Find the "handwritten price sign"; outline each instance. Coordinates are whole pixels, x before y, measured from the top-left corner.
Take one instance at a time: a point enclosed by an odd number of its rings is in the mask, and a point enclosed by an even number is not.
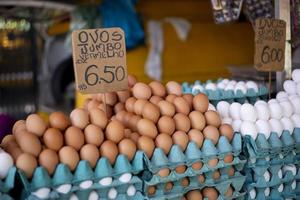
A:
[[[123,30],[119,28],[108,28],[104,29],[92,29],[78,30],[73,32],[72,35],[73,59],[76,83],[77,90],[84,94],[99,93],[103,93],[127,89],[128,85],[127,78],[126,53],[125,39]]]
[[[255,68],[259,71],[281,71],[284,69],[285,55],[286,30],[286,21],[275,19],[261,18],[256,20],[255,25],[255,55],[254,60]]]

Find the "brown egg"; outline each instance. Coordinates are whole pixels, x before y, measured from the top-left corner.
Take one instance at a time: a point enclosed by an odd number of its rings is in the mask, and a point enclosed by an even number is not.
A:
[[[130,88],[134,86],[137,82],[137,78],[133,75],[128,75],[127,80],[128,78],[128,85]]]
[[[175,120],[175,124],[176,130],[180,131],[187,132],[189,131],[191,126],[189,118],[185,115],[181,113],[177,113],[173,118]]]
[[[202,200],[203,198],[201,192],[198,190],[193,190],[189,192],[186,194],[186,196],[187,200]]]
[[[57,151],[63,146],[64,142],[63,134],[57,129],[55,128],[48,128],[44,134],[43,137],[43,141],[46,147],[55,151]]]
[[[39,158],[39,165],[43,167],[47,170],[48,174],[51,175],[53,174],[59,162],[59,160],[58,156],[56,152],[50,149],[45,149],[40,153]]]
[[[19,147],[17,147],[13,148],[10,152],[7,151],[12,157],[15,162],[16,162],[16,161],[20,155],[24,153]]]
[[[117,145],[113,142],[109,140],[105,140],[107,141],[104,141],[100,147],[100,155],[106,157],[112,165],[114,164],[116,159],[118,155],[118,149]]]
[[[131,134],[130,139],[136,143],[138,142],[138,139],[140,136],[138,133],[134,132],[132,133]]]
[[[86,108],[89,112],[91,109],[98,108],[100,104],[101,103],[97,100],[93,99],[94,100],[91,100],[87,103]]]
[[[84,144],[84,135],[82,131],[78,128],[74,126],[70,126],[65,132],[64,137],[66,145],[73,147],[75,150],[79,151],[80,149]]]
[[[134,108],[135,102],[138,100],[134,97],[131,97],[127,99],[125,103],[125,107],[127,111],[132,113],[133,111],[134,113]]]
[[[14,135],[9,134],[7,135],[2,139],[1,143],[1,147],[6,150],[8,144],[12,141],[14,141],[16,144],[16,140]]]
[[[211,125],[216,127],[218,128],[221,124],[221,119],[218,113],[215,111],[210,110],[210,111],[205,112],[204,116],[205,116],[206,123],[207,125]]]
[[[163,84],[157,81],[151,81],[153,82],[149,83],[150,89],[151,87],[152,94],[160,97],[164,97],[166,94],[166,89]]]
[[[189,140],[195,142],[199,149],[200,147],[201,149],[204,140],[204,136],[203,136],[202,132],[196,129],[191,129],[188,133]]]
[[[129,139],[126,138],[121,141],[120,142],[118,145],[118,149],[120,154],[122,154],[126,155],[129,161],[130,161],[134,158],[136,151],[137,148],[134,142],[130,139]]]
[[[147,192],[148,190],[148,195],[150,195],[150,196],[155,194],[156,192],[156,187],[154,186],[149,186]]]
[[[4,139],[3,137],[2,143],[3,144],[1,144],[5,151],[11,155],[13,158],[15,162],[17,159],[23,152],[20,148],[15,139],[12,135],[7,135]],[[13,137],[8,137],[8,136],[12,136]]]
[[[196,170],[200,170],[203,166],[203,163],[200,161],[198,161],[192,164],[192,169]]]
[[[175,113],[175,106],[171,103],[167,101],[163,100],[159,102],[158,105],[158,106],[160,110],[161,115],[170,116],[168,117],[173,117]]]
[[[86,144],[81,148],[80,153],[80,158],[81,160],[85,160],[89,162],[89,165],[93,168],[95,167],[98,160],[100,156],[98,148],[95,145],[91,144]]]
[[[102,94],[102,102],[104,102],[108,105],[113,106],[117,103],[118,97],[117,99],[117,94],[114,92],[110,92]]]
[[[123,110],[125,111],[121,111],[116,114],[116,119],[119,121],[124,122],[124,119],[127,113],[127,111]]]
[[[217,144],[219,139],[219,132],[217,128],[213,126],[209,125],[210,126],[205,127],[203,131],[204,138],[206,139],[210,139],[213,143],[213,144]]]
[[[17,134],[23,130],[26,130],[26,121],[24,120],[18,120],[13,126],[12,131],[13,135],[17,136],[15,135]]]
[[[22,170],[25,174],[27,178],[31,178],[33,174],[33,173],[37,166],[37,162],[36,158],[32,155],[28,153],[22,153],[18,158],[16,162],[16,166],[17,168]]]
[[[154,122],[154,123],[158,123],[157,122],[160,116],[160,112],[159,108],[155,105],[151,103],[146,103],[148,104],[145,104],[143,108],[142,113],[143,118],[148,119]]]
[[[192,109],[193,103],[193,97],[195,97],[191,94],[184,94],[182,97],[188,102],[190,109]]]
[[[93,124],[89,124],[84,130],[84,134],[85,142],[88,144],[92,144],[98,147],[101,145],[104,140],[104,134],[102,130],[97,126]]]
[[[176,173],[181,174],[183,174],[186,170],[186,166],[184,165],[179,165],[181,166],[177,166],[175,169]]]
[[[181,197],[181,200],[187,200],[186,197],[182,196],[184,197]]]
[[[227,163],[232,163],[234,159],[233,155],[231,154],[227,154],[224,158],[224,162]]]
[[[142,113],[144,106],[148,103],[149,103],[147,100],[143,99],[140,99],[136,100],[136,101],[134,105],[134,113],[138,115],[142,115]]]
[[[134,114],[130,112],[127,112],[125,116],[124,117],[123,123],[124,125],[125,126],[129,128],[131,127],[131,123],[130,122],[134,116]]]
[[[215,172],[214,170],[213,178],[214,180],[218,180],[221,176],[220,172],[218,171],[220,170],[216,170]]]
[[[165,184],[165,191],[170,191],[173,187],[173,183],[171,182],[169,182]]]
[[[222,124],[219,128],[219,132],[221,136],[225,136],[229,141],[231,141],[234,135],[234,132],[232,126],[228,124]]]
[[[168,154],[173,144],[173,142],[171,136],[165,133],[161,133],[156,137],[155,142],[156,147],[157,147],[161,148],[166,155]]]
[[[126,101],[131,95],[129,90],[122,90],[124,91],[119,91],[115,92],[117,93],[117,95],[119,102],[123,103],[127,102]]]
[[[201,131],[203,130],[206,124],[205,118],[203,114],[199,111],[192,111],[189,115],[190,123],[191,121],[191,126],[193,129],[197,129]]]
[[[200,174],[198,177],[198,182],[200,183],[204,183],[205,182],[205,178],[203,174]]]
[[[157,135],[157,131],[156,126],[151,120],[147,119],[142,119],[138,121],[137,127],[139,134],[146,136],[147,136],[154,139]]]
[[[108,120],[105,112],[98,108],[94,108],[96,109],[91,109],[89,113],[90,115],[90,119],[92,124],[96,125],[102,129],[103,130],[104,130],[108,122]]]
[[[100,103],[102,103],[102,93],[99,93],[95,95],[94,99],[95,99]]]
[[[41,151],[42,149],[41,144],[39,138],[35,135],[29,132],[25,131],[23,131],[16,140],[22,151],[26,152],[24,153],[29,153],[37,157]]]
[[[168,102],[173,104],[175,99],[177,96],[174,94],[168,94],[170,95],[166,96],[165,100],[168,101]]]
[[[151,94],[151,89],[147,84],[139,82],[134,85],[132,89],[133,95],[136,99],[146,99],[146,100],[150,98],[152,93]]]
[[[200,113],[204,113],[208,110],[209,102],[208,98],[205,94],[201,93],[199,94],[195,96],[194,95],[193,102],[193,108],[196,110],[202,112]]]
[[[59,154],[59,158],[60,162],[67,165],[71,171],[75,170],[76,167],[80,159],[79,158],[78,152],[72,147],[70,146],[64,146],[64,147],[60,149]]]
[[[219,196],[218,192],[215,188],[211,187],[205,187],[202,191],[203,196],[204,198],[208,198],[208,200],[217,200],[218,196]]]
[[[157,96],[153,96],[148,100],[155,105],[156,105],[162,100],[163,100],[161,97]]]
[[[155,148],[155,146],[154,142],[150,137],[146,136],[142,135],[144,136],[139,137],[137,143],[138,149],[144,151],[148,158],[150,159],[152,156],[153,152]]]
[[[83,109],[79,108],[77,108],[73,110],[70,114],[70,118],[72,125],[77,127],[81,129],[84,129],[89,123],[89,115],[87,111]]]
[[[130,129],[134,130],[132,131],[137,131],[137,123],[138,123],[140,119],[143,119],[141,117],[137,115],[133,115],[129,120],[129,125]]]
[[[125,104],[120,102],[118,102],[118,103],[114,105],[114,113],[117,113],[122,110],[125,110]]]
[[[83,108],[86,110],[88,110],[88,105],[91,100],[92,102],[92,99],[88,98],[86,98],[83,103]],[[95,101],[97,101],[96,99]]]
[[[208,162],[208,166],[211,167],[215,167],[218,163],[218,158],[212,158],[214,159],[210,159]]]
[[[235,171],[233,167],[230,167],[227,172],[228,175],[230,176],[234,176]]]
[[[106,128],[105,134],[106,138],[116,143],[120,142],[124,137],[124,129],[125,129],[122,123],[118,121],[110,121]]]
[[[232,197],[234,192],[232,187],[230,186],[229,186],[225,194],[225,197],[230,198]]]
[[[54,112],[50,114],[49,118],[49,122],[51,127],[56,128],[63,131],[64,130],[70,125],[70,122],[67,116],[62,112]]]
[[[181,96],[182,94],[182,88],[180,84],[174,81],[169,81],[166,85],[166,89],[168,94],[174,94],[178,96]]]
[[[172,135],[174,133],[175,129],[175,123],[174,119],[168,116],[161,116],[157,124],[157,129],[158,127],[159,132],[164,133],[168,133],[166,134]]]
[[[167,168],[163,168],[161,169],[157,172],[158,177],[159,176],[162,177],[166,177],[170,174],[170,170]]]
[[[190,107],[188,102],[182,97],[176,97],[173,102],[174,105],[177,113],[182,113],[186,115],[189,115],[190,111]]]
[[[189,140],[188,136],[185,132],[181,131],[177,131],[172,135],[173,143],[179,145],[183,152],[184,151],[185,151],[186,148],[188,144]]]
[[[43,136],[43,134],[47,127],[47,123],[37,114],[30,114],[26,119],[26,129],[30,132],[34,134],[39,137]]]
[[[189,179],[190,178],[186,177],[182,179],[181,182],[181,186],[186,187],[188,186],[190,182],[189,183]]]
[[[113,114],[113,110],[112,106],[104,104],[105,103],[101,103],[98,108],[104,112],[107,118],[111,118]]]

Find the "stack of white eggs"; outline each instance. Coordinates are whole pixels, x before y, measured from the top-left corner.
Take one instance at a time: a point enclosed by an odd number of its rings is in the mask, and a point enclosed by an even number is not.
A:
[[[268,139],[272,131],[273,132],[277,133],[280,138],[281,135],[284,129],[292,133],[295,128],[300,128],[300,70],[293,70],[293,80],[285,81],[284,86],[285,92],[281,92],[277,95],[276,99],[272,99],[267,102],[259,100],[253,105],[248,103],[242,104],[235,102],[231,104],[227,102],[223,101],[219,102],[217,106],[217,110],[220,114],[222,118],[222,122],[225,123],[231,124],[235,132],[241,132],[242,135],[249,135],[255,140],[258,134],[259,133],[263,133]]]

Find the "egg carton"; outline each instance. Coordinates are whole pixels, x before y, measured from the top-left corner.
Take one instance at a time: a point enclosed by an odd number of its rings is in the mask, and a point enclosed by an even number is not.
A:
[[[57,167],[51,179],[45,168],[39,167],[35,169],[32,179],[30,181],[21,170],[18,170],[18,174],[24,188],[23,191],[23,199],[32,198],[38,196],[36,194],[41,188],[49,188],[48,194],[45,198],[58,199],[63,198],[75,192],[87,190],[88,191],[95,190],[103,199],[111,188],[115,188],[118,194],[126,194],[129,185],[134,185],[137,191],[141,191],[142,187],[142,181],[137,175],[142,169],[143,155],[141,152],[137,152],[131,164],[125,155],[119,154],[113,167],[111,166],[107,158],[103,157],[99,159],[95,168],[93,171],[88,162],[82,159],[78,164],[73,175],[67,166],[61,163]],[[61,192],[58,188],[66,185],[70,188],[67,191]]]
[[[17,170],[15,167],[11,167],[9,170],[7,175],[5,179],[1,180],[0,181],[0,199],[7,200],[12,200],[13,198],[9,196],[10,191],[14,188],[15,184],[15,178]]]
[[[235,192],[234,193],[231,199],[235,199],[239,197],[242,197],[244,194],[241,190],[245,181],[245,177],[239,173],[236,173],[236,175],[228,179],[216,181],[207,181],[203,183],[199,183],[198,178],[197,176],[189,177],[189,185],[185,187],[181,185],[182,179],[178,179],[177,181],[172,182],[173,186],[171,190],[167,191],[165,191],[165,189],[166,183],[160,183],[155,185],[151,185],[149,182],[145,181],[144,184],[144,193],[148,200],[149,199],[177,199],[177,197],[182,197],[182,194],[186,193],[189,191],[197,189],[202,189],[205,187],[215,187],[218,191],[220,195],[220,199],[224,199],[224,196],[230,185],[231,186],[232,186]],[[156,186],[156,190],[155,194],[151,195],[148,195],[148,189],[152,186]]]
[[[154,173],[158,172],[162,168],[168,167],[169,169],[174,170],[177,166],[184,165],[189,166],[198,161],[201,161],[205,166],[202,171],[210,169],[206,165],[208,161],[214,158],[218,158],[219,162],[217,167],[225,166],[223,160],[226,155],[230,153],[235,157],[239,156],[241,152],[242,148],[241,134],[235,134],[230,145],[230,143],[225,136],[221,136],[217,145],[215,146],[211,140],[207,139],[204,140],[203,144],[201,149],[198,148],[196,144],[192,141],[190,141],[184,153],[178,145],[173,145],[168,155],[165,155],[161,148],[157,148],[155,149],[151,159],[149,159],[145,154],[144,159],[144,164],[145,164],[144,168]],[[234,163],[238,164],[239,160]]]

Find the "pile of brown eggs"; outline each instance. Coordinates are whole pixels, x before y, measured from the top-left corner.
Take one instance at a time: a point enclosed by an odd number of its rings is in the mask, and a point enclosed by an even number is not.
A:
[[[218,191],[213,187],[206,187],[201,190],[193,190],[187,193],[182,199],[183,200],[201,200],[205,198],[209,199],[217,199],[219,195]],[[224,195],[225,197],[230,198],[232,197],[234,191],[232,187],[230,185]]]

